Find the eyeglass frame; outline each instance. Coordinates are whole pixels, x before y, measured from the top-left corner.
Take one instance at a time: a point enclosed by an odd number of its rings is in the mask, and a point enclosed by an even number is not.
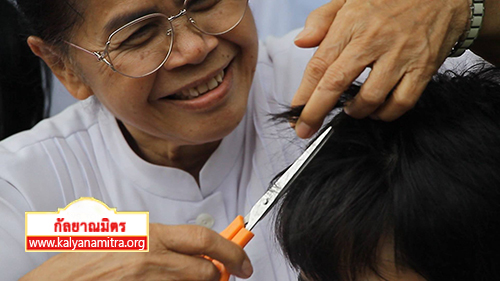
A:
[[[187,15],[186,3],[190,0],[184,0],[182,8],[177,15],[168,16],[162,13],[154,13],[143,16],[127,23],[114,31],[109,35],[103,51],[91,51],[68,41],[63,41],[67,44],[88,54],[96,57],[97,61],[103,62],[110,67],[113,71],[130,78],[141,78],[149,75],[159,70],[166,62],[170,56],[174,42],[175,32],[172,23],[174,20],[183,16]],[[116,69],[111,61],[105,58],[109,55],[109,47],[113,36],[122,30],[137,23],[158,16],[166,18],[171,28],[166,32],[171,32],[172,39],[170,43],[169,50],[164,59],[154,70],[140,76],[132,76],[124,73]],[[245,10],[237,22],[227,30],[222,32],[214,33],[207,32],[198,27],[195,20],[191,17],[188,17],[188,21],[199,31],[204,34],[213,36],[217,36],[225,34],[231,31],[239,25],[245,16],[248,9],[248,4],[249,0],[246,0]]]

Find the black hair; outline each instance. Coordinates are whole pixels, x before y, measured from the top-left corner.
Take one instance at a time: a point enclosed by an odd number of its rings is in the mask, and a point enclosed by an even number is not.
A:
[[[85,0],[15,0],[18,8],[30,26],[32,34],[39,37],[49,44],[55,47],[63,54],[67,54],[68,46],[63,42],[71,40],[70,35],[71,31],[76,27],[83,22],[83,13],[82,11]]]
[[[0,45],[0,140],[17,132],[29,129],[43,118],[48,116],[50,100],[50,88],[51,76],[50,71],[46,65],[37,57],[30,50],[26,42],[25,32],[28,32],[26,24],[18,13],[13,5],[7,0],[0,0],[0,33],[4,39]]]
[[[394,244],[395,263],[398,268],[412,269],[426,279],[434,281],[473,280],[500,280],[500,68],[483,68],[459,73],[448,72],[436,75],[430,82],[414,108],[395,121],[389,123],[368,118],[359,120],[350,117],[342,112],[334,117],[329,124],[333,127],[334,133],[318,154],[285,192],[277,217],[276,231],[278,239],[291,265],[312,280],[356,280],[364,272],[371,271],[383,277],[377,269],[377,254],[381,240],[388,239]],[[360,87],[352,85],[343,98],[355,96]],[[280,116],[292,121],[301,110],[296,110]]]

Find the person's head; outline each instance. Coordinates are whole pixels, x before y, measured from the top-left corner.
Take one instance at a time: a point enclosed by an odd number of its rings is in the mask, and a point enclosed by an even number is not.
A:
[[[330,121],[334,132],[321,150],[285,193],[277,218],[276,232],[285,255],[306,280],[431,280],[436,281],[469,280],[500,280],[500,69],[489,69],[475,73],[455,74],[449,73],[437,75],[429,84],[415,107],[396,121],[388,123],[369,119],[356,120],[341,112]],[[354,86],[345,93],[352,96],[360,88]]]
[[[147,0],[143,1],[127,0],[17,0],[19,7],[34,26],[35,34],[27,40],[33,52],[44,59],[72,95],[81,100],[93,95],[123,123],[135,137],[140,135],[168,140],[178,144],[198,144],[219,140],[235,128],[244,114],[248,95],[257,59],[257,37],[254,22],[246,0]],[[152,13],[160,13],[165,15],[150,18],[131,28],[119,29],[129,22]],[[151,70],[151,64],[159,65],[168,52],[172,39],[173,43],[168,59],[158,70],[139,78],[125,76],[141,76]],[[216,89],[196,98],[185,98],[186,94],[193,96],[206,92],[205,86],[212,84]],[[225,79],[214,86],[212,78],[224,71]],[[185,7],[188,14],[169,21],[168,17],[178,15]],[[93,51],[99,51],[105,60],[98,61]],[[228,21],[237,23],[241,17],[239,24],[229,31]],[[227,31],[221,35],[212,34]],[[189,21],[192,16],[194,24]],[[91,52],[83,51],[80,47]]]
[[[14,6],[7,0],[0,0],[0,33],[2,37],[2,44],[0,44],[0,140],[20,131],[29,129],[42,119],[47,116],[50,102],[49,96],[50,88],[50,72],[47,68],[30,50],[26,43],[26,37],[29,31],[28,27]]]

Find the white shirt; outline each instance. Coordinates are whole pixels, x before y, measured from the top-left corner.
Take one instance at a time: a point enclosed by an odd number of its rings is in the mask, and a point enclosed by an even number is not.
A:
[[[277,126],[270,122],[268,114],[283,111],[282,105],[289,105],[312,51],[295,48],[292,43],[293,34],[283,40],[271,39],[265,47],[261,42],[257,69],[249,97],[247,113],[236,129],[224,139],[200,172],[200,187],[190,174],[178,169],[150,164],[136,155],[127,144],[113,116],[94,97],[77,103],[55,117],[42,121],[33,129],[16,135],[0,143],[0,270],[3,280],[15,280],[57,253],[25,253],[24,248],[24,211],[54,211],[81,197],[93,197],[120,211],[149,211],[151,222],[167,224],[194,224],[199,214],[209,214],[214,220],[213,230],[220,232],[238,215],[245,215],[266,190],[272,178],[296,158],[299,147],[293,144],[294,132],[285,124]],[[245,249],[253,264],[255,274],[248,280],[296,280],[296,275],[288,267],[272,235],[270,220],[268,216],[253,229],[255,236]]]

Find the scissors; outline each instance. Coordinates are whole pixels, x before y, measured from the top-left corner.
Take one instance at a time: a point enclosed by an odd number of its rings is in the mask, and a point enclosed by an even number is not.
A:
[[[331,126],[326,128],[296,161],[274,182],[269,190],[261,197],[244,218],[241,215],[236,217],[228,227],[220,233],[220,235],[244,248],[254,235],[251,231],[260,220],[267,215],[270,210],[276,203],[282,193],[297,177],[323,146],[330,136],[333,131]],[[227,281],[230,276],[223,264],[216,260],[206,257],[211,260],[221,273],[220,281]]]

